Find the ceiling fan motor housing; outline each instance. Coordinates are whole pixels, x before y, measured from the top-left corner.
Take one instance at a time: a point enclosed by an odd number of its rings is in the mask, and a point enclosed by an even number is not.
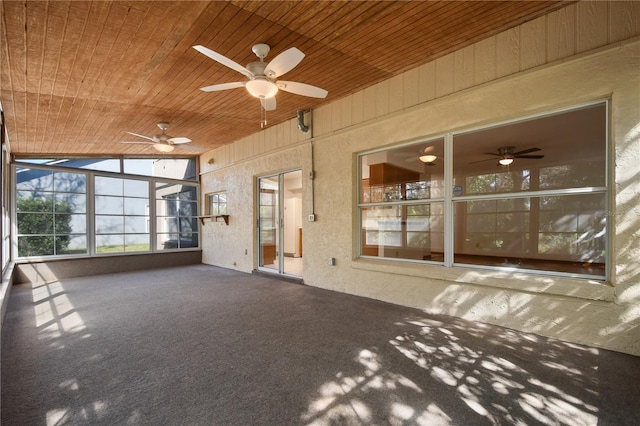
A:
[[[515,148],[514,146],[507,146],[499,148],[499,154],[502,156],[512,156]]]
[[[259,62],[258,61],[247,64],[246,68],[255,76],[258,77],[266,77],[265,72],[264,73],[266,66],[267,68],[267,63],[263,62]]]

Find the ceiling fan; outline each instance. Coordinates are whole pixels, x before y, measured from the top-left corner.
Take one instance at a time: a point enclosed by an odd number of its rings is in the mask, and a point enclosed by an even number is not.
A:
[[[428,166],[434,166],[436,159],[440,156],[436,152],[436,147],[432,145],[419,150],[416,155],[413,155],[406,159],[405,158],[405,162],[412,162],[420,160],[420,161]]]
[[[263,62],[270,50],[270,46],[262,43],[253,46],[252,50],[260,60],[252,62],[245,67],[226,57],[206,47],[198,45],[192,47],[210,58],[244,75],[249,81],[243,81],[217,84],[200,88],[200,90],[207,92],[227,90],[236,88],[245,87],[251,95],[260,99],[263,108],[267,111],[276,110],[275,94],[280,90],[308,97],[325,98],[329,92],[318,87],[303,83],[279,80],[277,79],[291,70],[301,62],[305,55],[298,49],[293,47],[281,53],[268,63]]]
[[[139,144],[152,145],[157,150],[161,152],[166,153],[173,151],[177,147],[195,151],[203,151],[206,149],[192,145],[188,145],[191,141],[191,139],[184,137],[173,137],[166,134],[165,131],[169,127],[169,123],[161,122],[156,125],[162,130],[162,133],[150,137],[144,135],[128,132],[128,134],[148,140],[149,141],[125,141],[120,143],[129,144]]]
[[[497,153],[492,153],[488,152],[483,154],[490,155],[495,157],[499,157],[498,163],[505,166],[509,165],[513,163],[514,159],[520,159],[524,158],[531,159],[540,159],[544,157],[544,155],[527,155],[532,152],[540,151],[541,149],[536,147],[514,152],[515,148],[514,146],[505,146],[498,148]],[[494,158],[490,158],[482,160],[475,161],[468,164],[472,164],[491,160]]]

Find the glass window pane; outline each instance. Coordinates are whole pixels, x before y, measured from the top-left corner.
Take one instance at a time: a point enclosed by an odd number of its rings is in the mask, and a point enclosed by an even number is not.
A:
[[[456,202],[454,223],[456,227],[454,261],[458,263],[540,270],[599,276],[604,276],[606,236],[606,193],[590,193],[584,194],[512,199],[510,203],[499,202],[494,213],[475,213],[471,210],[477,202]]]
[[[67,172],[54,172],[54,191],[59,192],[82,193],[86,193],[86,176],[83,174]]]
[[[188,180],[195,180],[197,176],[196,167],[196,160],[193,158],[180,158],[176,159],[172,158],[129,159],[124,159],[124,172],[130,174],[173,179]]]
[[[179,233],[160,233],[157,237],[157,249],[163,250],[168,249],[175,249],[179,248]]]
[[[604,157],[602,161],[594,162],[590,162],[586,161],[581,163],[545,167],[540,169],[539,176],[539,183],[540,189],[557,189],[587,187],[603,187],[606,183]]]
[[[84,194],[59,193],[55,195],[55,202],[59,205],[67,205],[70,213],[86,213],[86,195]],[[60,209],[56,207],[56,211],[60,211]]]
[[[433,203],[422,205],[380,206],[363,208],[361,220],[362,226],[362,244],[361,249],[362,255],[379,257],[437,261],[443,261],[444,225],[442,218],[443,203]]]
[[[184,201],[180,201],[179,206],[178,215],[181,216],[197,216],[198,214],[198,206],[197,202]]]
[[[156,199],[177,198],[177,194],[179,190],[180,185],[177,185],[164,182],[156,182]]]
[[[124,236],[120,234],[114,235],[96,235],[96,253],[113,253],[124,252]]]
[[[54,212],[54,198],[52,193],[47,193],[27,191],[21,191],[18,193],[17,208],[17,212]]]
[[[53,234],[54,224],[54,215],[50,213],[17,213],[17,222],[18,234],[26,235],[47,234]]]
[[[18,236],[18,257],[41,256],[48,256],[56,254],[54,249],[55,245],[53,236]]]
[[[197,194],[196,187],[192,186],[185,185],[181,185],[180,190],[178,194],[178,198],[181,200],[186,201],[197,201]]]
[[[87,253],[87,239],[86,235],[69,235],[65,236],[57,237],[57,254],[83,254]]]
[[[64,234],[83,234],[87,232],[86,225],[86,215],[82,214],[55,214],[55,232],[57,235]]]
[[[124,182],[124,190],[123,195],[130,197],[134,197],[149,198],[149,183],[146,181],[127,179]]]
[[[103,214],[107,214],[120,215],[124,213],[124,203],[122,197],[106,196],[95,196],[95,204],[96,212]]]
[[[95,176],[95,193],[98,195],[102,195],[123,196],[123,179],[119,178],[115,178],[102,176]]]
[[[148,233],[148,218],[143,216],[125,216],[124,219],[124,233]]]
[[[124,216],[110,216],[96,215],[95,219],[96,227],[96,234],[120,234],[124,232]]]
[[[62,158],[48,159],[18,158],[17,161],[24,163],[31,163],[41,165],[54,165],[58,167],[63,167],[112,172],[120,172],[120,159],[100,158],[76,158],[66,159]]]
[[[430,141],[424,141],[416,144],[390,149],[386,151],[359,156],[361,172],[361,203],[370,203],[389,202],[403,200],[423,200],[443,197],[444,179],[444,139],[439,139]]]
[[[175,217],[158,217],[156,220],[156,231],[159,233],[178,232],[178,219]]]
[[[53,172],[46,170],[32,169],[17,167],[16,170],[16,189],[19,190],[53,191]]]
[[[129,234],[125,236],[125,252],[150,251],[150,238],[149,234]]]
[[[199,222],[197,218],[184,218],[184,217],[179,219],[180,232],[197,232],[199,228],[198,227],[198,222]]]
[[[136,198],[124,198],[124,215],[130,215],[147,216],[149,213],[148,209],[149,205],[148,199]]]
[[[157,232],[163,233],[166,232],[197,232],[198,228],[198,218],[187,218],[165,217],[159,217],[156,222],[157,226]]]
[[[180,236],[180,247],[183,248],[197,248],[198,246],[198,234],[196,233],[181,233]]]
[[[543,189],[557,189],[602,187],[606,185],[605,173],[606,145],[606,102],[565,112],[454,135],[453,140],[454,180],[460,189],[453,194],[459,196],[464,195],[519,192]],[[513,159],[509,165],[502,165],[498,162],[502,159]]]

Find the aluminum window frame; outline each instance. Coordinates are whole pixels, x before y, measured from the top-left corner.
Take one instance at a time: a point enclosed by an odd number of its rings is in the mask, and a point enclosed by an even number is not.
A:
[[[123,172],[106,172],[87,169],[50,165],[40,165],[29,162],[21,162],[18,158],[11,163],[11,209],[10,213],[12,226],[11,239],[11,252],[13,260],[24,261],[39,261],[65,259],[117,256],[132,256],[156,253],[165,253],[175,251],[197,251],[202,249],[202,226],[197,222],[198,245],[197,247],[162,249],[157,249],[156,210],[155,212],[156,183],[160,182],[178,185],[185,185],[195,187],[197,197],[192,201],[196,203],[196,217],[198,217],[200,209],[200,182],[191,180],[181,180],[122,173]],[[18,256],[17,225],[17,185],[16,168],[25,168],[67,173],[72,172],[86,175],[87,219],[87,253],[81,254],[49,255],[45,256]],[[96,251],[95,200],[95,176],[110,177],[142,181],[146,181],[150,186],[149,199],[149,218],[150,250],[146,251],[124,252],[114,252],[100,253]]]
[[[573,278],[588,280],[608,281],[611,276],[613,257],[611,246],[613,224],[610,215],[612,201],[611,188],[612,184],[611,147],[611,99],[599,99],[541,113],[522,116],[485,125],[455,130],[439,135],[415,139],[408,142],[365,151],[355,154],[357,190],[354,212],[355,219],[354,248],[354,258],[391,261],[401,263],[434,264],[446,267],[461,267],[520,273]],[[499,200],[523,198],[536,198],[548,196],[566,196],[597,193],[605,195],[605,238],[604,245],[605,255],[604,276],[546,270],[504,267],[454,262],[455,248],[455,226],[454,219],[455,203],[461,202],[485,200]],[[453,144],[456,136],[465,134],[566,113],[584,108],[594,107],[603,104],[605,109],[604,149],[605,185],[574,188],[535,190],[489,194],[453,196],[454,171]],[[444,138],[444,197],[440,199],[428,199],[429,203],[440,201],[444,202],[444,262],[434,262],[425,260],[405,259],[363,255],[362,232],[362,208],[380,205],[386,206],[408,204],[418,204],[415,200],[407,201],[394,201],[378,203],[363,203],[362,166],[364,156],[432,141],[439,138]]]

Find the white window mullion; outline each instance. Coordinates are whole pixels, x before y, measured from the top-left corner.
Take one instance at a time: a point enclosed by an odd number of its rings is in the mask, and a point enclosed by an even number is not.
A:
[[[454,217],[453,194],[453,138],[452,134],[446,134],[444,140],[444,147],[445,151],[444,156],[445,161],[444,170],[444,184],[445,188],[444,197],[444,262],[445,266],[452,266],[454,259]]]
[[[96,245],[95,230],[95,173],[88,173],[87,176],[86,200],[87,222],[87,246],[88,254],[92,257],[96,252],[95,243]]]

